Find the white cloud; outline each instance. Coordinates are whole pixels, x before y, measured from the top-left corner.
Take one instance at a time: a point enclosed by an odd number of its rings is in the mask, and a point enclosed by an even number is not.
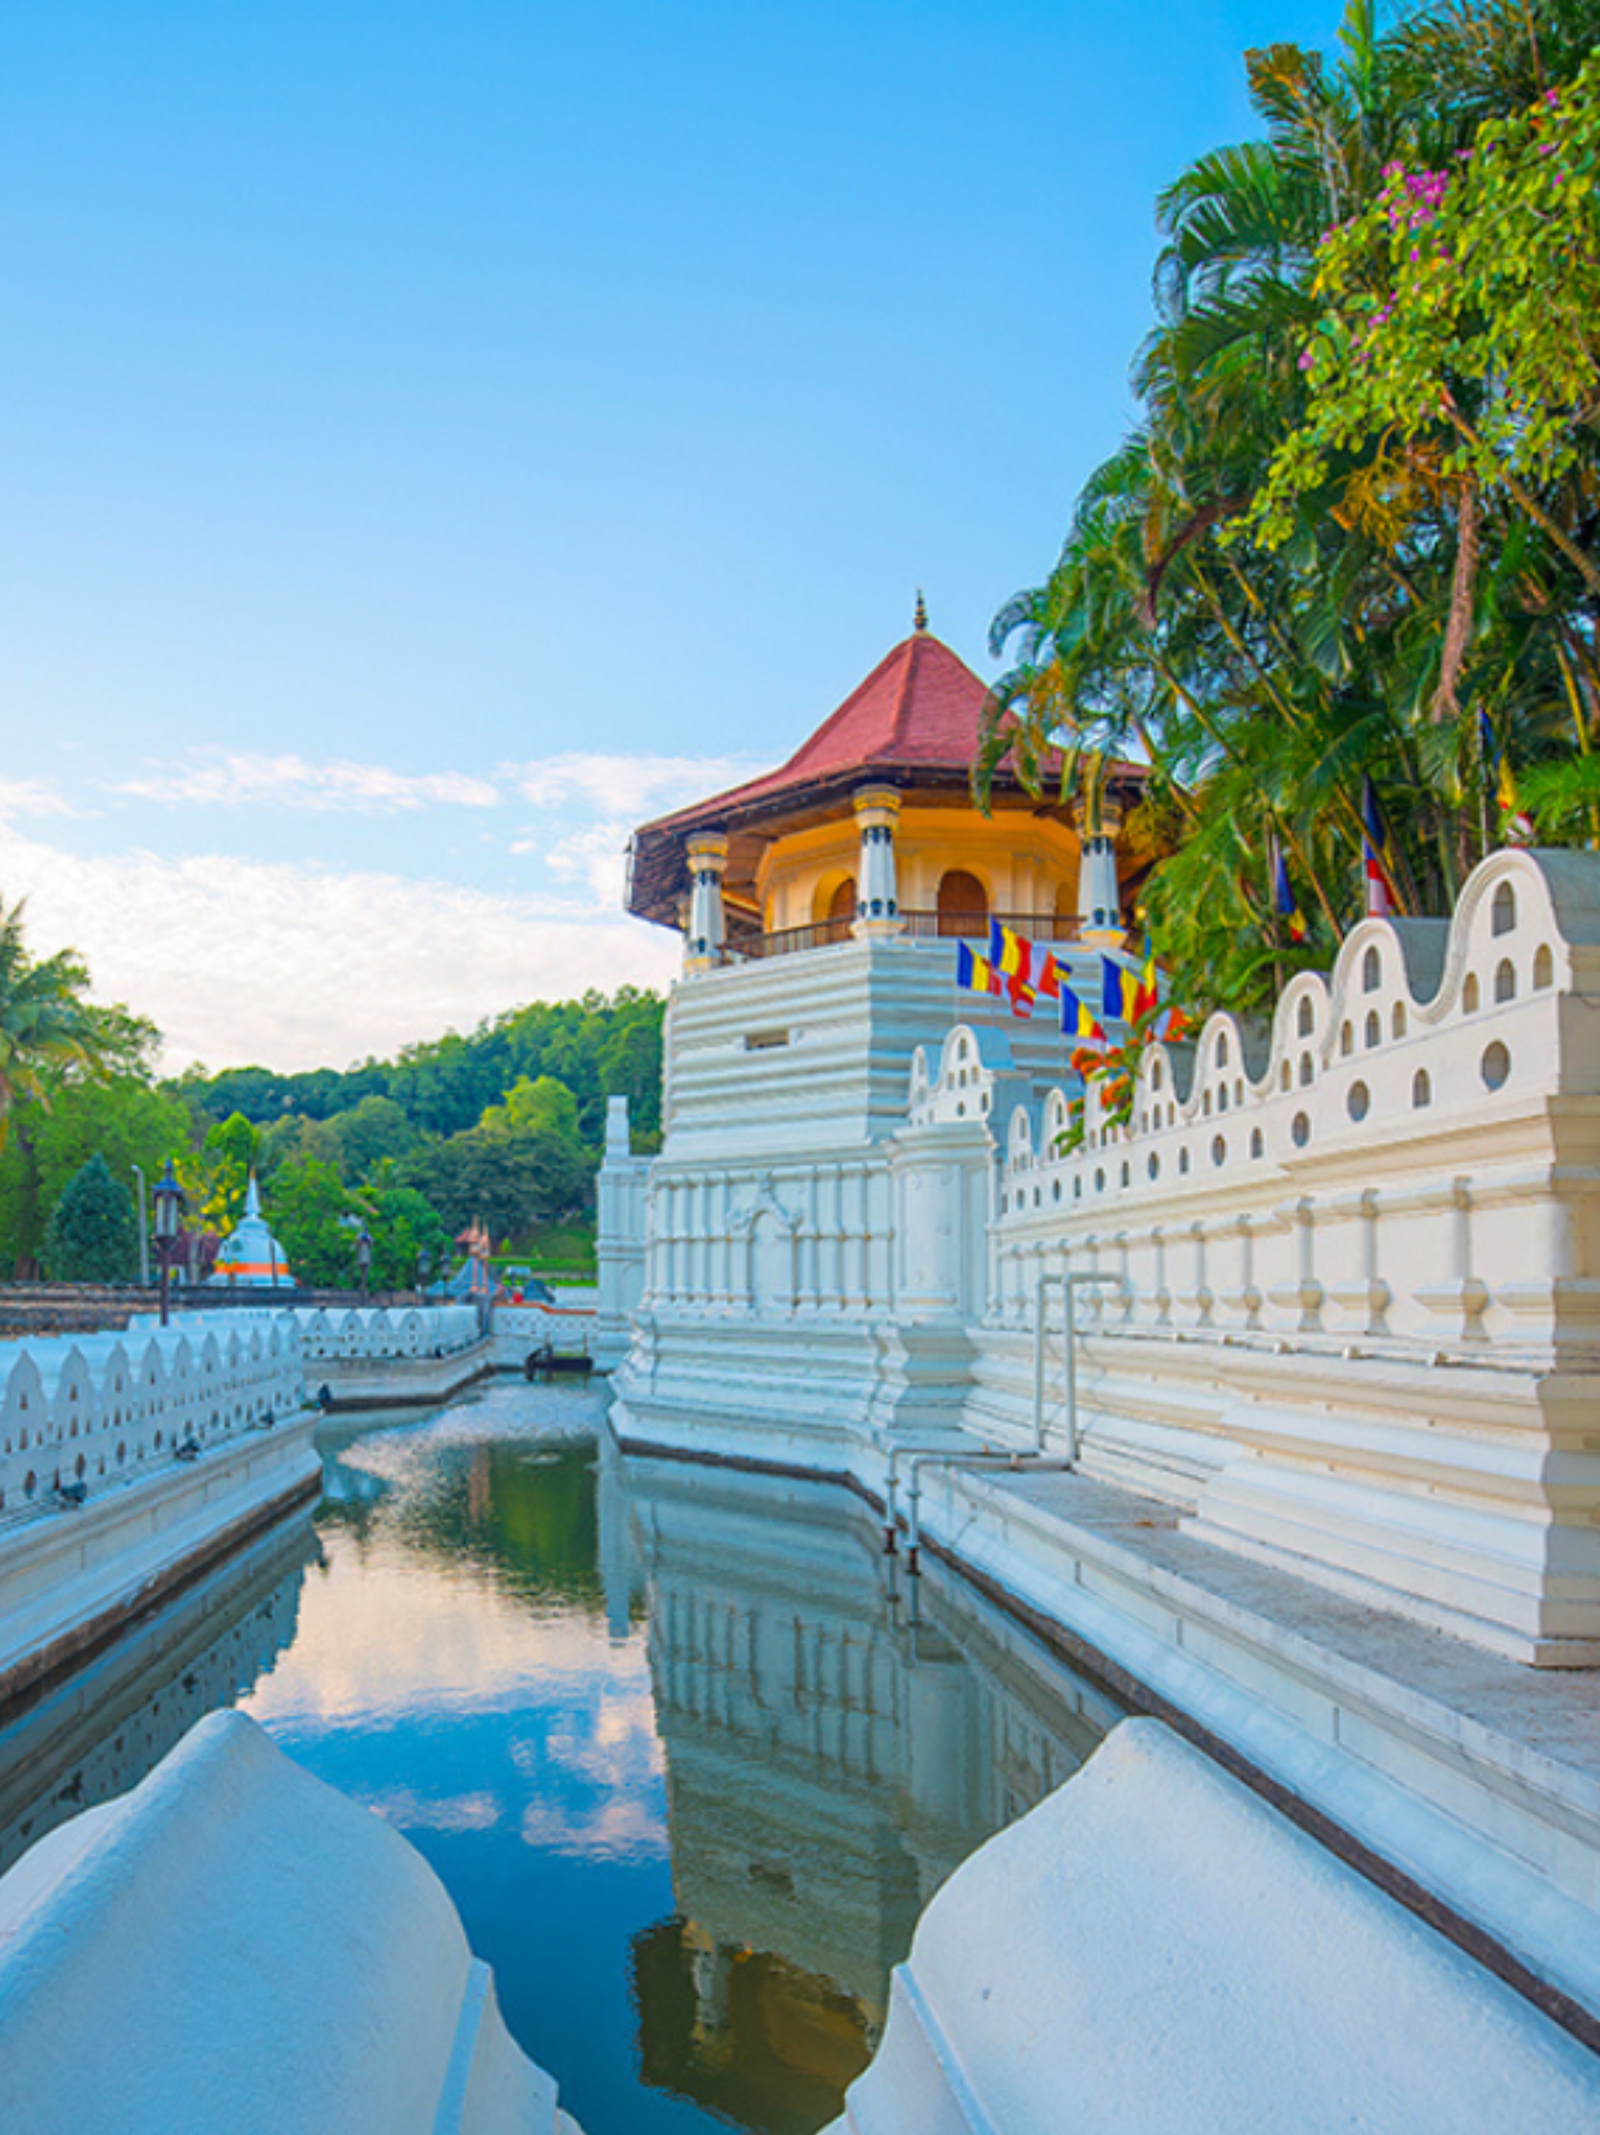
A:
[[[583,885],[597,902],[619,907],[624,898],[628,838],[641,821],[723,790],[754,775],[760,766],[743,758],[674,756],[628,757],[594,753],[572,753],[501,767],[499,776],[513,785],[523,801],[558,815],[561,825],[547,843],[530,828],[518,835],[509,848],[516,856],[539,855],[555,881]],[[585,823],[580,819],[591,810],[599,819]]]
[[[673,935],[617,914],[594,915],[589,898],[513,897],[386,873],[209,855],[171,859],[146,851],[81,858],[0,825],[0,880],[8,897],[27,893],[30,945],[38,955],[69,944],[88,960],[98,998],[122,1000],[153,1019],[165,1035],[167,1065],[258,1063],[284,1070],[349,1062],[478,1021],[530,999],[566,997],[627,982],[663,987],[677,966],[678,945]]]
[[[38,781],[0,779],[0,820],[21,817],[53,815],[64,816],[76,815],[80,812],[54,788]]]
[[[613,910],[621,907],[625,896],[627,829],[614,822],[571,833],[554,841],[544,852],[545,865],[559,881],[583,883],[598,902]]]
[[[767,767],[767,763],[735,756],[632,756],[574,752],[502,766],[499,776],[514,783],[521,796],[538,807],[556,808],[583,800],[607,819],[624,824],[623,837],[642,820],[742,783]]]
[[[493,808],[511,794],[541,809],[601,816],[609,832],[615,826],[623,843],[638,821],[742,782],[763,766],[743,757],[651,756],[574,752],[500,766],[488,777],[458,771],[407,773],[385,766],[342,759],[316,762],[292,753],[278,755],[243,753],[200,756],[117,782],[114,792],[169,806],[253,806],[379,813],[435,806]],[[0,814],[9,792],[17,797],[10,812],[62,812],[67,805],[45,787],[0,783]]]
[[[378,813],[434,806],[496,807],[501,793],[492,781],[458,772],[407,774],[385,766],[342,760],[314,763],[297,755],[230,754],[215,760],[192,761],[174,769],[120,782],[114,790],[134,797],[172,805],[238,806],[247,805]]]

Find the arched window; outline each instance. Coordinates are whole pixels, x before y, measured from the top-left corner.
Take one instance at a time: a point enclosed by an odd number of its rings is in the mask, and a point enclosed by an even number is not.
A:
[[[1496,889],[1492,900],[1491,913],[1491,931],[1496,937],[1514,930],[1517,922],[1515,893],[1510,883],[1502,882]]]
[[[938,931],[941,936],[970,937],[982,933],[987,927],[989,912],[987,894],[977,878],[966,870],[954,869],[946,872],[939,882],[937,894]]]
[[[856,881],[853,875],[847,875],[836,887],[829,901],[826,916],[830,922],[854,922],[858,899]]]

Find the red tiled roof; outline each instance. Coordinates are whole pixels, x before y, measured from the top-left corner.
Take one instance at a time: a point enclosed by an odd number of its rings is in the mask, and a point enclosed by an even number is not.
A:
[[[684,841],[694,832],[716,828],[759,838],[799,807],[812,807],[878,775],[911,786],[965,792],[978,746],[980,719],[989,689],[956,654],[919,623],[779,769],[641,826],[633,841],[629,904],[640,915],[671,923],[674,896],[685,880]],[[1015,773],[1002,764],[996,776],[996,790],[1021,792]]]
[[[844,770],[870,771],[898,766],[952,770],[966,776],[977,748],[980,714],[988,692],[985,684],[942,641],[920,629],[897,645],[781,768],[735,790],[742,801]]]

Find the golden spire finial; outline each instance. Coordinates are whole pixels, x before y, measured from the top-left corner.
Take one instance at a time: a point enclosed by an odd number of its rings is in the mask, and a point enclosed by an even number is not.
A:
[[[914,630],[919,633],[926,632],[928,627],[927,611],[922,589],[918,587],[914,615]]]

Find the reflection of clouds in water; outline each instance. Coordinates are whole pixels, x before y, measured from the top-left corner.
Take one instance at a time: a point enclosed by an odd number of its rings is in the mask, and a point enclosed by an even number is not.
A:
[[[578,1703],[625,1688],[649,1699],[644,1631],[616,1643],[601,1624],[575,1613],[536,1613],[486,1582],[469,1582],[372,1552],[362,1560],[346,1536],[328,1534],[328,1575],[306,1582],[296,1644],[245,1700],[242,1708],[268,1725],[366,1723],[373,1717],[499,1709],[527,1703],[533,1676],[540,1702]]]
[[[658,1803],[623,1797],[597,1801],[580,1807],[548,1799],[531,1802],[524,1813],[519,1834],[526,1845],[541,1850],[576,1857],[612,1860],[668,1859],[669,1850],[664,1818]]]
[[[403,1829],[427,1829],[449,1832],[480,1831],[494,1828],[502,1820],[502,1805],[491,1793],[481,1792],[427,1799],[409,1788],[393,1788],[376,1792],[353,1790],[352,1798],[379,1817]]]
[[[523,1728],[509,1747],[511,1761],[532,1795],[521,1821],[520,1834],[525,1845],[558,1854],[609,1859],[667,1859],[664,1754],[657,1736],[649,1685],[598,1683],[584,1702],[546,1713],[543,1730]]]
[[[664,1752],[656,1730],[652,1700],[647,1686],[620,1688],[603,1685],[592,1705],[557,1717],[541,1742],[524,1736],[512,1745],[511,1758],[518,1770],[531,1778],[552,1765],[601,1789],[618,1792],[655,1787],[665,1770]]]

